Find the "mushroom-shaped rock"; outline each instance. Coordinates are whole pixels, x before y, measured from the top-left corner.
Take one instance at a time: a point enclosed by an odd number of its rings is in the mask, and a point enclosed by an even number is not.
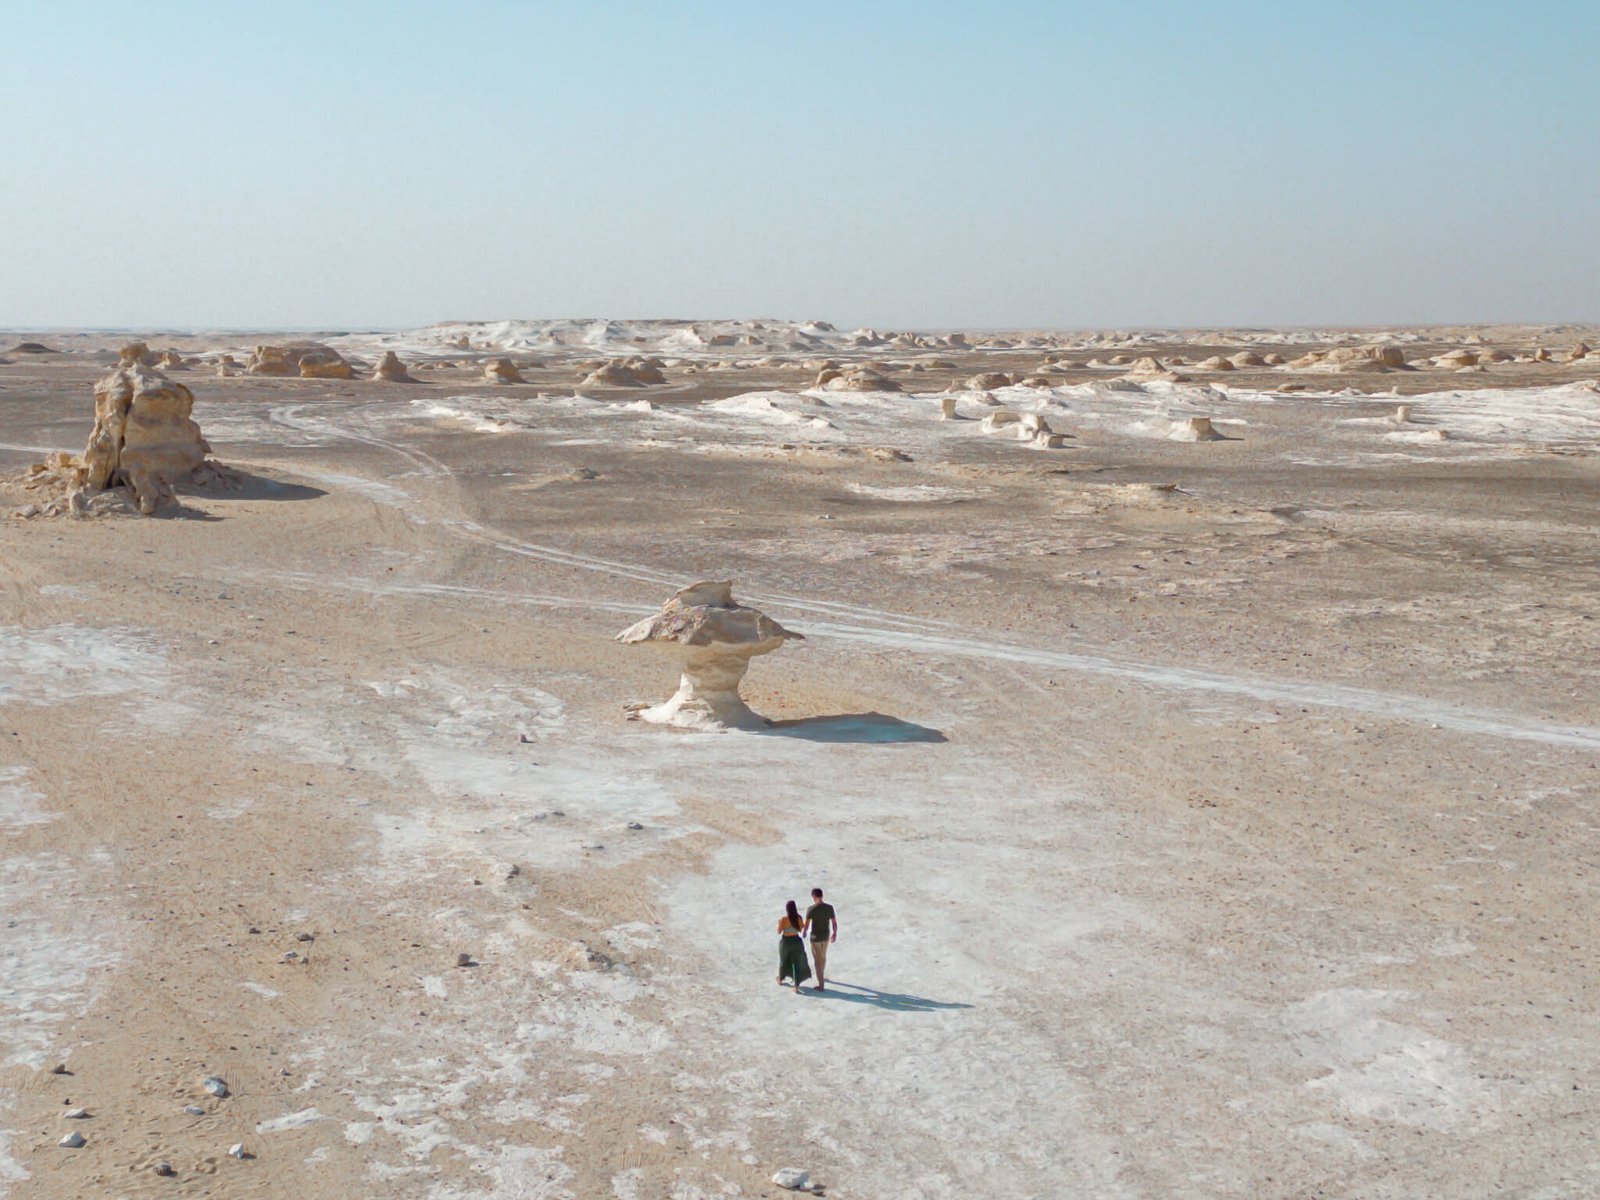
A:
[[[940,397],[941,411],[940,420],[950,421],[960,419],[957,412],[957,395],[948,394]]]
[[[506,384],[515,384],[525,382],[519,370],[509,358],[500,357],[486,362],[483,368],[484,379],[488,382]]]
[[[633,715],[648,722],[690,729],[761,728],[766,722],[743,702],[737,690],[752,657],[778,650],[787,639],[802,639],[760,612],[733,602],[731,582],[698,582],[675,593],[658,614],[636,624],[616,636],[624,644],[651,644],[671,653],[682,673],[677,692],[665,703],[636,709]]]
[[[174,483],[184,481],[202,464],[209,449],[191,415],[194,397],[188,388],[169,380],[157,370],[130,361],[95,385],[95,422],[83,458],[85,484],[91,492],[126,483],[141,513],[152,513]]]
[[[408,372],[406,366],[393,351],[386,351],[373,371],[373,379],[378,381],[407,383],[416,381]]]

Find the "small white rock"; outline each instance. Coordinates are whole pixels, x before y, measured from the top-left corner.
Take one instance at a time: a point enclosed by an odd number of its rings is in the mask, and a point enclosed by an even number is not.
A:
[[[65,1148],[70,1148],[74,1149],[83,1147],[86,1143],[86,1140],[82,1134],[76,1131],[69,1133],[59,1140],[58,1146]]]
[[[200,1106],[194,1105],[184,1106],[184,1113],[194,1116],[202,1116],[206,1115],[206,1110]]]
[[[238,1143],[230,1147],[228,1151],[229,1156],[242,1160],[247,1157],[247,1152],[243,1143]]]
[[[772,1176],[771,1181],[778,1186],[790,1190],[803,1190],[808,1189],[810,1185],[809,1173],[806,1169],[794,1168],[781,1168]]]
[[[63,1119],[74,1120],[88,1118],[89,1114],[87,1110],[83,1108],[74,1108],[67,1111],[63,1114]]]
[[[229,1094],[228,1084],[219,1076],[207,1076],[203,1083],[204,1089],[210,1094],[219,1098],[226,1098]]]

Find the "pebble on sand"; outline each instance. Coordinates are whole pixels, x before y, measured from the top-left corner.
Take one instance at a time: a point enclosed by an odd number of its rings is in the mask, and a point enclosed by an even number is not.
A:
[[[79,1132],[73,1131],[61,1138],[57,1145],[61,1147],[74,1149],[83,1147],[86,1143],[85,1137]]]
[[[204,1089],[210,1094],[219,1098],[226,1098],[229,1094],[229,1088],[226,1082],[219,1076],[207,1076],[203,1082]]]

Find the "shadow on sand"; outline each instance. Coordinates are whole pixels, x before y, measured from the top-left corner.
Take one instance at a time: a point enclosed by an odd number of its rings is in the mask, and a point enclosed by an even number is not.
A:
[[[159,519],[210,521],[224,520],[222,516],[193,507],[188,503],[196,500],[233,501],[301,501],[314,499],[327,495],[327,491],[311,486],[286,482],[230,466],[227,471],[227,483],[183,484],[174,489],[176,504],[161,507],[152,516]]]
[[[937,1001],[914,995],[881,991],[857,985],[832,981],[827,984],[826,990],[818,991],[813,987],[801,993],[818,999],[839,1000],[868,1005],[896,1012],[930,1012],[968,1009],[974,1006],[966,1003]]]
[[[842,714],[773,722],[762,732],[771,735],[797,738],[825,743],[890,744],[917,743],[943,743],[948,740],[940,731],[877,712]]]

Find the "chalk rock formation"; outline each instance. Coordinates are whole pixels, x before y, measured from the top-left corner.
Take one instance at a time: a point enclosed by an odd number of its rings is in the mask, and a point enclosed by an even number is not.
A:
[[[1008,374],[997,372],[986,372],[972,376],[968,381],[967,385],[970,390],[977,391],[987,391],[1012,386],[1012,377]]]
[[[960,419],[957,412],[957,395],[949,394],[940,397],[941,411],[940,420],[951,421]]]
[[[1211,356],[1195,364],[1197,369],[1219,371],[1231,371],[1235,369],[1235,365],[1230,359],[1219,356]]]
[[[1449,369],[1457,369],[1477,365],[1479,361],[1479,353],[1473,350],[1463,349],[1458,349],[1437,356],[1434,361],[1436,365]]]
[[[1405,424],[1411,422],[1412,406],[1408,404],[1398,404],[1389,419],[1392,423],[1399,424]]]
[[[1587,358],[1592,352],[1585,342],[1580,341],[1569,354],[1568,361],[1573,362],[1581,361]]]
[[[75,515],[122,505],[126,495],[141,513],[150,514],[171,495],[174,485],[189,480],[204,463],[209,448],[191,417],[193,397],[189,389],[139,361],[147,352],[142,344],[131,344],[124,349],[120,365],[95,385],[95,421],[82,458],[56,452],[23,476],[24,487],[54,493],[56,498],[43,506],[46,512],[70,511]],[[111,503],[96,503],[103,492]]]
[[[903,389],[899,383],[871,367],[863,365],[837,372],[824,371],[819,377],[830,376],[825,382],[819,385],[823,390],[855,392],[879,392],[900,393]]]
[[[517,384],[525,382],[518,369],[510,359],[502,357],[490,360],[484,364],[483,373],[485,381],[502,384]]]
[[[737,691],[753,657],[780,649],[786,640],[801,638],[758,611],[733,602],[730,582],[699,582],[678,591],[664,603],[661,612],[634,625],[616,636],[624,644],[650,644],[670,653],[682,672],[677,692],[662,704],[632,708],[631,715],[648,722],[690,729],[761,728],[766,722],[746,705]]]
[[[1236,369],[1260,368],[1267,365],[1262,356],[1252,350],[1245,350],[1234,354],[1229,360]]]
[[[350,365],[338,352],[323,344],[313,341],[295,341],[278,345],[259,345],[254,348],[246,368],[249,374],[258,376],[345,379],[353,378],[353,371]]]
[[[1312,369],[1328,371],[1379,371],[1406,367],[1403,351],[1399,346],[1373,344],[1313,351],[1287,364],[1294,369]]]
[[[993,433],[1002,431],[1005,427],[1019,423],[1020,415],[1010,410],[999,409],[986,415],[982,420],[980,427],[984,433]]]
[[[1224,435],[1214,429],[1211,417],[1190,417],[1174,421],[1172,431],[1169,436],[1171,440],[1193,442],[1224,440]]]
[[[1168,369],[1159,359],[1152,356],[1138,358],[1120,378],[1125,380],[1137,382],[1153,381],[1188,382],[1190,377]]]
[[[374,369],[372,378],[377,381],[405,383],[418,382],[409,373],[405,365],[393,351],[386,351]]]

